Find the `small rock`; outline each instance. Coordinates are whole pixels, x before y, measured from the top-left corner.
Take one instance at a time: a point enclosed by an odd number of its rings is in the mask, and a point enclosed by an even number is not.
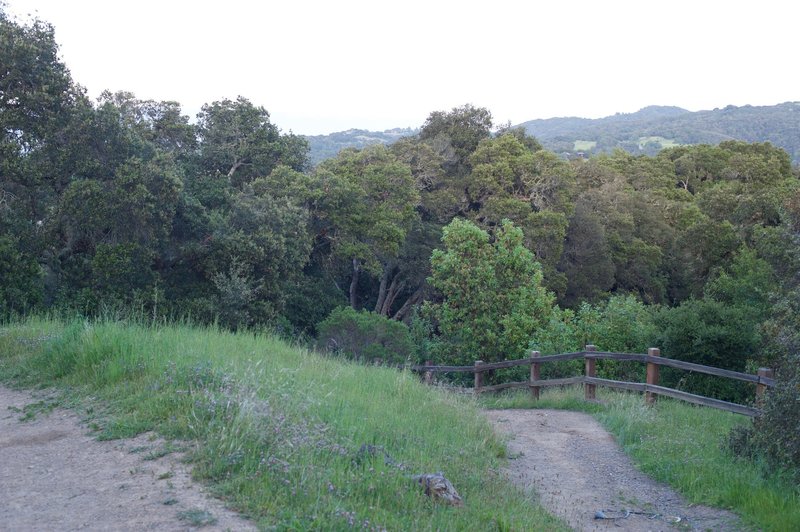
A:
[[[423,487],[425,494],[431,497],[442,501],[447,504],[454,506],[463,506],[463,501],[461,497],[450,482],[440,471],[434,474],[425,474],[413,476],[413,479],[419,483]]]

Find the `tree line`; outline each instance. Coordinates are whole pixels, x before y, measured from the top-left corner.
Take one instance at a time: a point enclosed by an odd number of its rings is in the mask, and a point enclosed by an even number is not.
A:
[[[798,173],[786,152],[767,143],[726,142],[666,149],[653,156],[636,156],[620,151],[570,162],[545,149],[521,128],[495,127],[490,110],[469,105],[431,113],[417,134],[391,144],[344,150],[312,168],[305,138],[281,131],[265,109],[242,97],[205,104],[193,123],[176,102],[141,101],[129,92],[105,93],[92,102],[60,61],[52,27],[39,20],[24,26],[0,11],[0,126],[0,271],[0,310],[5,316],[49,308],[91,315],[132,307],[153,316],[182,317],[232,328],[268,326],[292,334],[317,335],[319,325],[337,308],[348,307],[405,323],[416,347],[412,356],[493,360],[518,357],[533,345],[544,350],[579,346],[593,329],[615,322],[614,312],[641,320],[626,333],[607,333],[607,349],[639,349],[658,344],[674,356],[735,369],[776,361],[780,349],[766,331],[798,280]]]
[[[736,370],[751,370],[760,365],[778,366],[782,392],[768,409],[785,431],[760,443],[778,460],[799,462],[796,441],[797,354],[800,308],[800,174],[785,151],[767,143],[728,142],[666,149],[653,156],[634,156],[620,150],[583,160],[563,160],[520,128],[496,127],[489,110],[471,105],[431,113],[417,133],[390,144],[346,149],[312,167],[305,138],[281,131],[265,109],[242,97],[208,103],[192,123],[177,102],[142,100],[127,92],[105,93],[92,102],[58,57],[53,28],[42,20],[20,25],[0,9],[0,314],[5,318],[45,310],[94,316],[126,310],[157,318],[186,319],[235,329],[267,327],[288,335],[309,337],[350,354],[456,363],[521,358],[529,348],[547,353],[575,350],[590,342],[605,350],[638,351],[658,345],[665,356]],[[668,376],[666,384],[735,400],[750,395],[701,377]],[[600,375],[623,378],[629,367],[600,364]]]

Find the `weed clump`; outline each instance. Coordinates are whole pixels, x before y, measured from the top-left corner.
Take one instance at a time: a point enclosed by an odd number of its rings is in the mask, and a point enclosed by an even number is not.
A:
[[[193,509],[191,510],[183,511],[178,513],[178,518],[185,521],[190,525],[196,527],[200,527],[213,525],[217,523],[217,518],[207,511],[198,509]]]

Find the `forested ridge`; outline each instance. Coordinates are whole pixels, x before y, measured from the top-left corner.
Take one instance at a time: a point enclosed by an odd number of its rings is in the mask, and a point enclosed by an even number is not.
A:
[[[598,119],[567,117],[531,120],[518,125],[538,139],[544,148],[567,158],[582,157],[603,153],[611,153],[616,149],[622,149],[635,155],[655,155],[662,149],[679,145],[716,144],[730,139],[751,142],[768,142],[787,151],[794,165],[800,161],[800,102],[787,102],[770,106],[728,106],[711,110],[692,112],[675,106],[650,106],[633,113],[621,113]],[[390,144],[402,136],[415,135],[419,130],[409,129],[394,129],[381,132],[351,130],[324,135],[306,136],[311,148],[310,155],[312,165],[332,156],[345,147],[361,147],[377,143]]]
[[[607,350],[640,351],[656,344],[667,356],[737,370],[776,365],[796,349],[800,223],[799,173],[787,152],[768,142],[727,141],[666,149],[652,156],[617,151],[570,161],[545,148],[523,128],[495,127],[490,110],[468,105],[431,113],[416,133],[391,143],[346,149],[312,167],[306,138],[282,132],[265,109],[242,97],[211,102],[191,122],[178,103],[140,100],[129,92],[106,93],[92,102],[59,59],[52,26],[40,21],[23,26],[0,11],[0,312],[4,317],[48,309],[85,315],[134,311],[159,320],[184,318],[231,328],[265,327],[341,349],[388,358],[464,362],[522,357],[529,347],[546,352],[575,349],[590,341]],[[728,398],[743,397],[743,393],[699,377],[671,384]]]
[[[309,160],[311,165],[315,165],[324,160],[336,156],[343,148],[356,148],[360,149],[373,144],[390,144],[405,136],[415,135],[418,131],[410,128],[395,128],[381,132],[355,129],[328,134],[303,136],[309,142]]]
[[[536,136],[546,148],[566,156],[573,156],[609,152],[619,148],[634,154],[654,155],[664,148],[678,145],[715,144],[728,140],[737,140],[749,142],[769,142],[786,150],[795,165],[800,160],[800,102],[786,102],[777,105],[767,106],[735,106],[692,112],[677,107],[663,106],[650,106],[633,113],[620,113],[600,119],[562,118],[531,120],[520,125],[530,134]]]

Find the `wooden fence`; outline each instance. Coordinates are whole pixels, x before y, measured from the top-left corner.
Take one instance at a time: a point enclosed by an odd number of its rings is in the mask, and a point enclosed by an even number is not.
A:
[[[756,384],[756,406],[761,407],[765,390],[775,384],[773,370],[762,368],[754,375],[661,357],[659,348],[649,348],[647,354],[618,353],[597,351],[594,345],[587,345],[584,351],[546,356],[540,356],[539,352],[533,351],[530,358],[486,364],[478,360],[471,366],[438,366],[428,362],[424,365],[411,366],[411,370],[424,373],[425,382],[431,383],[433,374],[437,372],[474,372],[474,393],[478,394],[518,388],[528,388],[535,399],[539,398],[541,387],[584,384],[585,400],[594,400],[597,386],[633,391],[644,392],[646,402],[651,405],[659,394],[701,405],[749,416],[760,415],[760,409],[693,394],[675,389],[659,386],[659,367],[664,366],[748,382]],[[645,384],[597,378],[595,366],[598,359],[641,362],[647,364]],[[540,380],[540,369],[542,364],[577,359],[585,359],[585,375],[566,378]],[[483,386],[483,373],[487,371],[529,365],[530,375],[529,381],[504,383],[490,386]]]

